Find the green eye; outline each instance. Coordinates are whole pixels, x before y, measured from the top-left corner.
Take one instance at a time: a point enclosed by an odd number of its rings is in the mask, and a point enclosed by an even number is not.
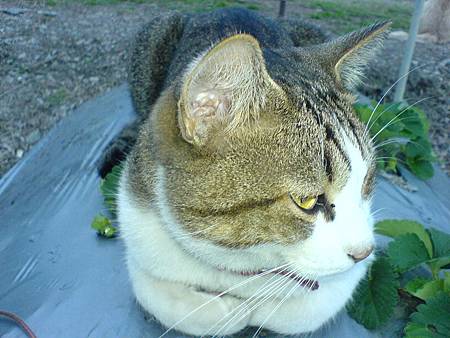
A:
[[[298,207],[305,210],[309,210],[313,209],[317,202],[318,197],[316,196],[312,196],[302,197],[294,193],[290,193],[291,198]]]

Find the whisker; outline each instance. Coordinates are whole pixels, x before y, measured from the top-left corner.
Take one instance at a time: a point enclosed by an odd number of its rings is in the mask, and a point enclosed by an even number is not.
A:
[[[390,108],[397,104],[398,103],[392,103],[386,108],[373,120],[371,125],[369,127],[369,121],[366,126],[368,128],[368,132],[370,132],[371,128],[375,125],[376,121],[387,111],[389,111]],[[373,114],[377,111],[375,110],[371,113]],[[370,122],[370,119],[369,120]]]
[[[260,278],[277,270],[281,268],[283,268],[289,265],[289,263],[284,264],[271,269],[267,270],[260,274],[258,274],[239,283],[220,293],[208,301],[204,303],[186,315],[166,330],[163,334],[159,336],[159,338],[163,337],[178,325],[186,319],[204,307],[218,298],[237,288],[250,282],[256,279]]]
[[[410,70],[394,82],[383,95],[377,103],[370,116],[365,128],[364,133],[365,137],[367,136],[366,133],[368,132],[367,127],[370,122],[372,118],[374,113],[383,100],[386,95],[395,87],[395,85],[405,77],[409,75],[412,72],[425,66],[429,64],[422,64],[424,65],[420,65]]]
[[[254,305],[251,309],[249,309],[250,312],[254,310],[260,306],[266,301],[271,298],[278,298],[282,293],[284,291],[288,284],[292,282],[299,283],[303,282],[306,279],[303,277],[301,277],[299,281],[292,280],[288,278],[286,280],[286,284],[278,290],[276,294],[272,294],[267,296]],[[292,272],[286,277],[288,277],[294,274],[294,272]]]
[[[255,333],[252,338],[255,338],[259,334],[262,329],[263,326],[285,301],[293,294],[300,285],[299,283],[295,283],[293,287],[291,289],[277,305],[269,314],[263,322],[259,327]]]
[[[392,103],[379,114],[377,116],[370,126],[367,123],[368,131],[369,133],[371,129],[372,129],[378,119],[386,112],[390,110],[390,108],[391,108],[397,104],[399,103],[395,102],[393,103]],[[377,111],[372,112],[374,113]]]
[[[395,157],[389,156],[384,156],[382,157],[378,157],[374,160],[377,162],[386,162],[383,160],[388,159],[394,159],[399,162],[403,164],[407,164],[406,161],[403,160]]]
[[[239,310],[237,313],[220,328],[215,332],[220,332],[230,324],[234,318],[236,318],[243,311],[249,307],[251,302],[255,300],[257,301],[259,297],[266,295],[268,292],[269,296],[272,290],[280,285],[285,280],[279,274],[275,274],[271,278],[262,285],[252,296],[248,298],[238,306],[231,311],[223,318],[216,323],[214,325],[207,333],[208,333],[218,325],[224,320],[236,311]],[[274,281],[273,283],[269,281],[277,277],[281,277]],[[285,268],[281,271],[287,270],[291,264]]]
[[[370,140],[371,142],[383,131],[390,125],[392,124],[392,122],[406,112],[406,111],[419,103],[424,101],[425,100],[430,98],[431,97],[428,97],[421,99],[410,105],[404,109],[398,114],[394,117],[373,136]]]
[[[176,240],[179,240],[189,238],[192,236],[206,232],[213,228],[218,226],[220,224],[213,224],[201,230],[191,232],[187,232],[184,234],[177,236],[173,236],[172,238]]]
[[[399,137],[393,137],[395,138],[390,138],[374,146],[374,148],[375,150],[389,144],[398,143],[400,143],[401,141],[405,141],[403,142],[406,143],[409,141],[407,139]]]
[[[370,214],[373,216],[378,213],[382,211],[387,210],[387,208],[379,208],[377,209]]]

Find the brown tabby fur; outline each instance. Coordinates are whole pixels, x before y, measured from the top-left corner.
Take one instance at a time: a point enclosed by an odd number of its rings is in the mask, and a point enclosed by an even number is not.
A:
[[[347,88],[353,85],[373,48],[386,32],[387,24],[379,24],[324,44],[301,48],[295,45],[281,26],[270,21],[270,25],[285,41],[258,38],[258,30],[231,25],[223,31],[240,31],[250,34],[235,35],[231,34],[206,36],[202,33],[208,25],[200,18],[192,18],[185,23],[184,32],[177,31],[177,44],[167,61],[170,65],[158,99],[152,107],[145,104],[145,93],[141,94],[137,108],[151,114],[142,127],[136,144],[127,162],[129,187],[139,204],[146,209],[156,202],[154,192],[157,167],[163,166],[166,178],[165,192],[172,211],[183,228],[194,236],[231,248],[241,248],[264,243],[289,244],[308,237],[320,209],[327,218],[334,218],[333,196],[344,186],[352,168],[346,153],[342,132],[360,149],[363,157],[372,163],[362,193],[366,198],[370,195],[373,172],[373,149],[368,136],[363,133],[364,127],[354,115],[352,105],[354,98]],[[184,92],[194,71],[191,65],[196,56],[206,51],[211,38],[218,43],[209,51],[227,53],[227,36],[237,39],[242,39],[254,49],[256,64],[245,65],[254,69],[261,67],[254,90],[263,94],[236,117],[211,123],[206,136],[199,142],[186,138],[182,113],[188,106]],[[294,192],[301,196],[320,196],[318,205],[311,211],[300,210],[290,199],[289,192]],[[237,13],[223,11],[218,14],[225,21]],[[139,92],[139,80],[132,83],[132,91]],[[206,69],[205,57],[195,64]],[[228,58],[239,58],[236,52]],[[134,63],[140,62],[138,52]],[[246,100],[245,96],[234,100]]]

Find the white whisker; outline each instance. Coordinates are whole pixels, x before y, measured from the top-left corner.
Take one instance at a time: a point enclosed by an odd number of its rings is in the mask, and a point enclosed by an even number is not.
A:
[[[281,275],[275,274],[271,278],[262,285],[252,296],[248,298],[238,306],[231,311],[223,318],[216,323],[214,325],[207,333],[213,329],[218,325],[224,320],[236,311],[238,310],[240,311],[233,315],[231,319],[226,322],[223,326],[219,328],[216,332],[220,332],[235,318],[244,310],[247,309],[254,300],[258,300],[259,297],[263,296],[268,293],[270,296],[270,292],[280,284],[280,282],[282,283],[284,279],[280,278],[273,282],[269,282],[273,279]],[[289,266],[280,271],[283,271],[289,269],[290,263]]]
[[[268,270],[254,276],[239,283],[220,293],[211,299],[190,312],[170,327],[161,335],[158,337],[161,338],[165,336],[165,335],[186,319],[207,305],[217,299],[231,291],[256,279],[260,278],[264,276],[273,272],[274,271],[289,265],[289,263],[287,263],[282,265]]]
[[[171,237],[176,240],[179,240],[188,238],[193,237],[196,235],[204,233],[215,227],[219,226],[221,224],[217,223],[219,224],[214,224],[207,227],[201,230],[190,232],[188,232],[185,234],[177,236],[176,236]]]
[[[387,111],[389,111],[389,109],[395,105],[396,105],[396,103],[392,103],[379,114],[378,115],[372,122],[370,126],[369,123],[369,121],[366,126],[368,128],[368,132],[370,132],[370,131],[380,117]],[[374,111],[373,110],[372,115],[376,112]]]
[[[425,100],[430,98],[431,97],[427,97],[422,99],[421,99],[410,105],[404,109],[398,114],[393,118],[384,126],[372,137],[370,141],[372,141],[383,131],[390,125],[399,117],[403,114],[409,109],[421,102]]]
[[[300,283],[296,283],[291,289],[277,305],[269,314],[263,322],[259,327],[253,336],[253,338],[255,338],[259,333],[263,327],[264,325],[270,318],[278,309],[296,290],[300,285]]]
[[[428,64],[422,64],[424,65],[420,65],[412,69],[403,75],[393,83],[383,95],[377,103],[371,114],[367,123],[363,134],[364,134],[365,136],[368,131],[367,127],[371,121],[372,118],[374,113],[383,100],[386,95],[392,90],[399,81],[410,74],[410,73],[427,65]]]

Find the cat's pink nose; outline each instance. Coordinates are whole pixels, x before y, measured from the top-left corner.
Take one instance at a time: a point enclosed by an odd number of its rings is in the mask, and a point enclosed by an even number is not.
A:
[[[363,260],[369,256],[373,251],[373,246],[371,246],[367,248],[362,250],[354,250],[350,251],[347,253],[348,257],[352,259],[355,263],[357,263]]]

